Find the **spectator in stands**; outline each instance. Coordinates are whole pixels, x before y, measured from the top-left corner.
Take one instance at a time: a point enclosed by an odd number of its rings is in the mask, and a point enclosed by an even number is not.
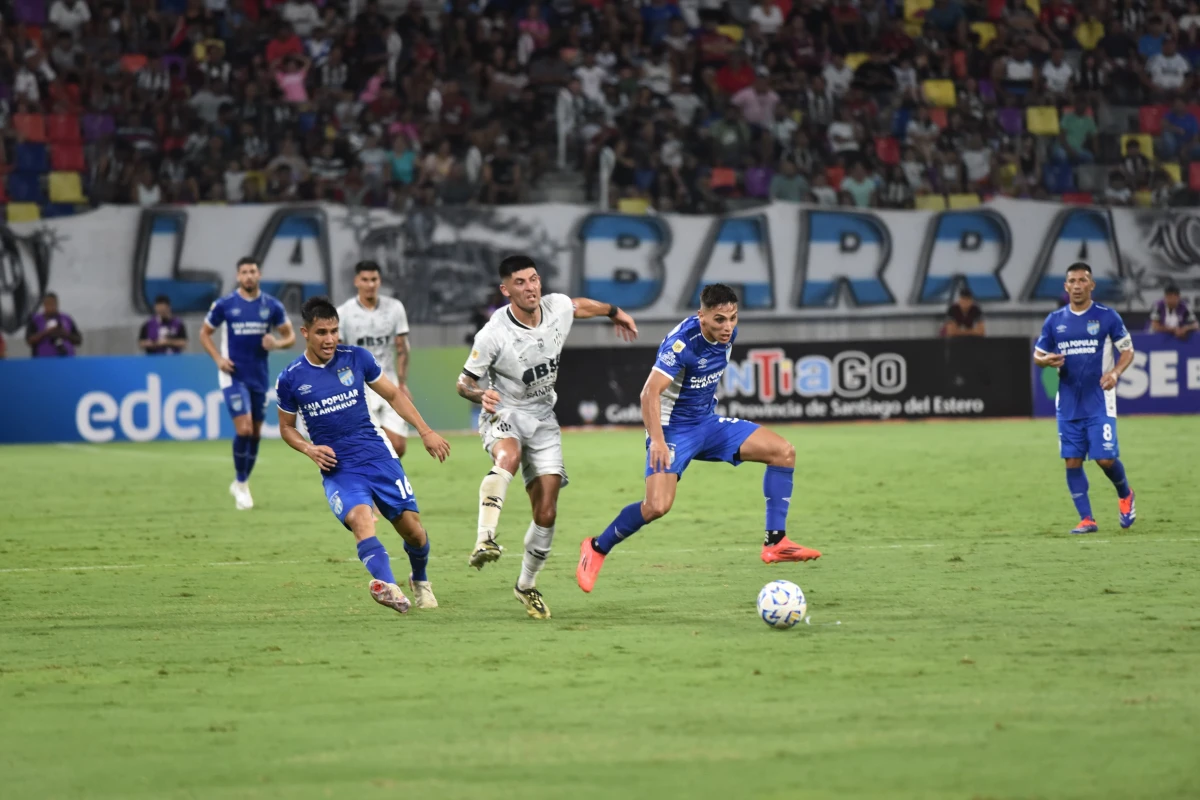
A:
[[[88,4],[82,0],[55,0],[49,10],[48,20],[52,25],[78,39],[84,27],[92,18]]]
[[[1093,163],[1095,159],[1095,140],[1098,130],[1088,105],[1082,96],[1078,96],[1069,109],[1065,109],[1060,119],[1060,136],[1053,146],[1052,157],[1054,161],[1076,163]]]
[[[732,104],[738,107],[747,123],[758,128],[770,128],[774,122],[776,109],[780,101],[780,96],[770,87],[769,74],[765,67],[759,67],[753,84],[743,89],[733,96],[731,100]]]
[[[1122,167],[1130,185],[1134,187],[1139,187],[1148,182],[1151,168],[1151,163],[1148,157],[1142,153],[1140,142],[1136,139],[1130,139],[1126,146],[1126,152],[1122,163]]]
[[[958,293],[957,301],[950,306],[947,312],[947,319],[942,328],[942,335],[949,337],[984,337],[986,333],[982,310],[974,300],[973,294],[970,289],[964,286]]]
[[[510,154],[508,137],[500,136],[494,142],[495,152],[486,159],[483,171],[483,182],[486,194],[486,201],[490,204],[511,204],[520,202],[523,188],[521,167],[518,161]]]
[[[1200,323],[1195,315],[1181,299],[1179,287],[1169,284],[1164,290],[1163,298],[1156,302],[1151,311],[1149,326],[1152,332],[1168,334],[1182,340],[1187,338],[1200,327]]]
[[[82,337],[74,321],[70,316],[59,311],[57,295],[52,292],[45,295],[41,312],[35,313],[28,324],[26,332],[26,341],[33,357],[75,356],[77,347],[82,343]]]
[[[877,194],[878,182],[869,175],[864,164],[861,160],[855,162],[850,174],[843,179],[840,188],[841,193],[848,194],[853,205],[861,208],[865,208],[877,205]]]
[[[154,313],[143,325],[140,331],[138,345],[144,353],[155,355],[160,354],[179,354],[187,347],[187,336],[186,327],[182,320],[173,314],[169,298],[165,295],[157,295],[154,304]]]
[[[1123,170],[1114,170],[1110,173],[1108,184],[1104,193],[1104,203],[1113,206],[1128,206],[1132,205],[1133,194],[1129,184],[1129,179]]]
[[[1068,94],[1073,88],[1075,81],[1075,72],[1071,65],[1065,61],[1065,55],[1062,47],[1056,47],[1051,54],[1051,58],[1042,65],[1041,80],[1046,93],[1052,98],[1060,98]],[[1048,9],[1043,9],[1043,14]]]
[[[805,176],[799,173],[793,160],[789,158],[784,158],[780,160],[779,169],[772,177],[769,190],[769,199],[793,202],[803,202],[807,199],[810,188],[809,182]]]
[[[1161,51],[1149,58],[1146,65],[1146,85],[1155,99],[1164,99],[1177,95],[1186,95],[1190,82],[1190,66],[1186,58],[1178,53],[1175,39],[1168,37],[1163,40]]]
[[[1157,144],[1161,157],[1167,160],[1172,160],[1178,157],[1185,161],[1200,160],[1200,124],[1188,108],[1182,97],[1176,97],[1170,111],[1164,115],[1162,134]]]

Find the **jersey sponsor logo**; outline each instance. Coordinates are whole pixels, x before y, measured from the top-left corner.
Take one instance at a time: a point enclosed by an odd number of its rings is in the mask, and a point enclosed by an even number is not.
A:
[[[664,351],[659,356],[660,361],[667,366],[672,367],[676,365],[676,358],[674,353],[670,351]]]
[[[254,321],[235,321],[229,323],[230,333],[235,336],[261,336],[269,332],[269,324],[264,322]],[[241,311],[238,309],[233,309],[230,314],[236,314]]]
[[[686,346],[682,340],[678,340],[673,344],[671,349],[677,354],[682,352]]]
[[[300,386],[297,390],[299,394],[303,395],[311,393],[313,387],[309,384],[305,384]]]
[[[695,389],[703,389],[711,386],[720,381],[724,373],[724,369],[707,375],[697,376],[692,376],[689,381],[688,388]]]
[[[698,360],[697,364],[698,368],[703,369],[707,367],[708,359],[703,357]]]
[[[1067,326],[1063,324],[1061,324],[1056,327],[1056,332],[1058,333],[1062,333],[1066,331],[1067,330]]]
[[[557,359],[552,359],[548,362],[542,363],[530,368],[526,369],[522,376],[522,380],[527,387],[531,386],[548,378],[552,380],[556,378],[559,364]]]
[[[1087,323],[1087,330],[1088,334],[1094,336],[1098,334],[1100,329],[1100,324],[1098,320],[1089,320]]]
[[[337,375],[342,384],[348,387],[354,385],[354,377],[353,370],[349,367],[345,367],[338,370]]]
[[[362,347],[368,348],[376,346],[383,346],[389,343],[389,336],[363,336],[356,339],[355,344]]]
[[[235,317],[240,316],[241,312],[240,308],[235,307],[229,310],[229,315]]]
[[[1060,342],[1058,346],[1059,353],[1063,355],[1071,355],[1092,354],[1096,353],[1099,347],[1099,340],[1091,339],[1079,339]]]

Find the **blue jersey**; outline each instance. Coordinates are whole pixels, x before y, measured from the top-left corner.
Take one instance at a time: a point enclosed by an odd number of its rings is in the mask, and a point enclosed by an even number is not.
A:
[[[276,386],[279,410],[302,415],[312,443],[331,447],[337,456],[337,466],[326,474],[359,469],[378,462],[395,459],[396,455],[389,442],[371,421],[365,394],[366,385],[378,381],[382,374],[381,367],[370,352],[358,346],[338,345],[331,361],[319,366],[312,364],[305,353],[291,363],[279,376]]]
[[[1132,340],[1119,314],[1113,310],[1094,302],[1085,311],[1077,313],[1065,306],[1047,315],[1035,349],[1047,354],[1062,354],[1066,359],[1059,369],[1059,388],[1056,402],[1058,419],[1071,420],[1116,416],[1116,390],[1104,391],[1100,385],[1101,376],[1113,366],[1113,348],[1123,351],[1132,347]]]
[[[269,384],[268,365],[268,351],[261,346],[263,336],[288,321],[284,307],[276,298],[261,292],[252,300],[246,300],[239,292],[235,291],[213,302],[205,321],[215,329],[224,324],[225,328],[221,343],[221,354],[233,362],[235,370],[232,376],[224,372],[220,373],[221,388],[229,387],[235,380],[255,392],[266,392]]]
[[[716,392],[728,363],[733,341],[736,337],[736,327],[729,344],[711,343],[702,335],[698,316],[693,316],[686,319],[668,334],[660,346],[654,368],[673,380],[661,396],[661,422],[663,426],[696,424],[711,416],[716,404]]]

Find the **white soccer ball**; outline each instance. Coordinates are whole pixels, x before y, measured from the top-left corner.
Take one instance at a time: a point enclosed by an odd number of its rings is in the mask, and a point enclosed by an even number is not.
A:
[[[804,619],[807,607],[805,596],[801,587],[794,583],[784,580],[777,580],[765,585],[758,595],[757,602],[758,613],[765,623],[777,629],[789,629]]]

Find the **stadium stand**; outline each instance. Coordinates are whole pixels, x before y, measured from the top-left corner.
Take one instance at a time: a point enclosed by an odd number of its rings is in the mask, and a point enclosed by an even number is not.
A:
[[[853,205],[840,180],[861,163],[877,188],[867,202],[887,207],[964,208],[993,196],[1150,203],[1156,206],[1195,204],[1200,183],[1196,65],[1200,58],[1200,15],[1193,4],[1170,0],[1046,0],[733,0],[548,0],[459,0],[406,3],[396,0],[17,0],[0,10],[0,168],[5,202],[38,204],[41,217],[102,203],[237,203],[321,199],[380,207],[481,202],[592,201],[627,210],[713,212],[763,203],[784,159],[795,163],[804,200]],[[1130,192],[1106,190],[1117,172]],[[6,218],[30,217],[23,206]]]

